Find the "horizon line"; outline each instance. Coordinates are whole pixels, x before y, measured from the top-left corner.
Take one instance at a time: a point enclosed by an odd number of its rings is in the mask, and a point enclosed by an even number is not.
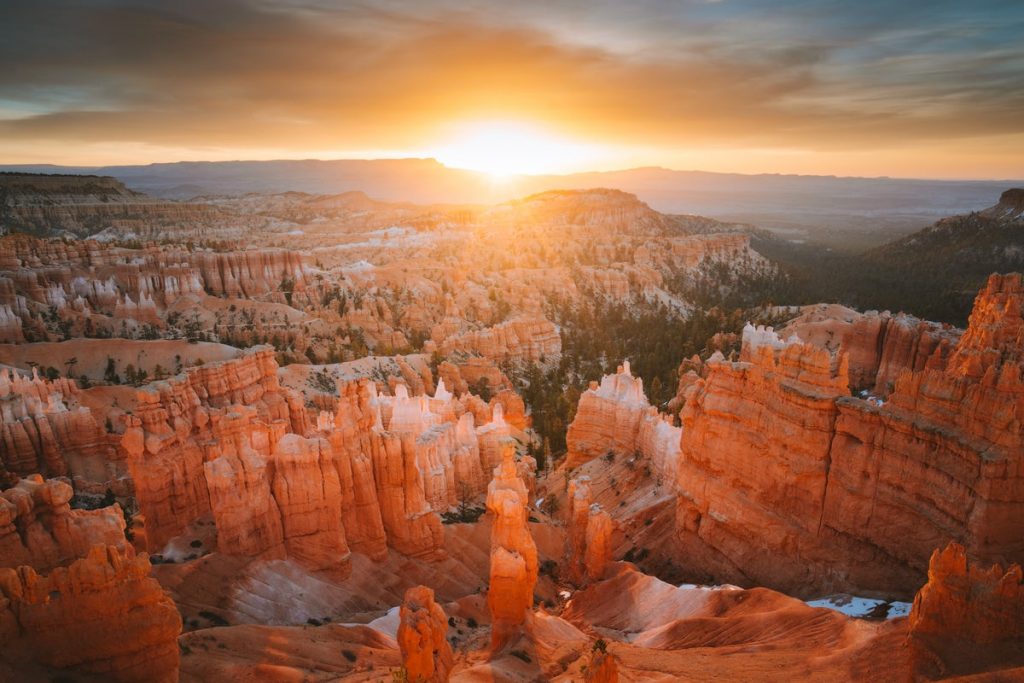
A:
[[[643,171],[659,171],[673,173],[717,175],[733,175],[749,177],[767,176],[801,178],[824,178],[842,180],[885,180],[945,182],[1024,183],[1024,175],[1018,178],[1002,177],[935,177],[888,175],[865,176],[824,173],[809,173],[714,171],[698,169],[679,169],[658,165],[642,165],[602,170],[584,170],[561,173],[513,174],[503,177],[506,183],[517,179],[560,178],[591,174],[610,174]],[[346,157],[332,158],[304,157],[300,158],[222,159],[217,160],[199,159],[137,163],[82,165],[25,162],[8,164],[0,163],[0,169],[41,168],[68,169],[92,172],[112,168],[139,168],[191,164],[275,163],[288,162],[306,163],[311,162],[325,163],[342,162],[431,162],[444,169],[474,174],[483,177],[490,176],[487,172],[469,168],[446,165],[435,157],[395,156],[391,157]],[[85,173],[63,173],[63,175],[82,175]]]

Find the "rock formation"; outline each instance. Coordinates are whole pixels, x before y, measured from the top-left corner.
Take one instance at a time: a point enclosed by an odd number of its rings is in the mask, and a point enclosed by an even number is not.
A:
[[[599,504],[593,503],[590,485],[588,477],[584,476],[571,480],[568,487],[569,519],[567,563],[569,568],[568,579],[579,586],[586,581],[595,581],[600,579],[612,557],[611,540],[613,525],[611,517]]]
[[[41,572],[46,572],[85,556],[93,544],[109,545],[123,552],[129,547],[125,537],[125,523],[121,508],[117,504],[95,510],[71,510],[69,503],[73,494],[71,486],[61,480],[44,480],[36,474],[23,479],[14,487],[0,492],[0,567],[14,568],[25,564]]]
[[[961,332],[950,326],[921,320],[903,313],[896,315],[871,311],[863,314],[842,306],[822,304],[804,307],[801,315],[787,323],[780,336],[796,335],[800,340],[819,347],[846,353],[849,359],[850,390],[855,392],[866,390],[883,398],[889,394],[896,380],[903,370],[921,371],[930,364],[934,367],[941,367],[959,338]],[[757,334],[752,325],[744,329],[744,338]]]
[[[567,467],[575,467],[596,457],[609,455],[632,457],[639,454],[649,459],[659,474],[674,480],[679,448],[680,430],[672,425],[670,416],[659,414],[656,408],[649,404],[643,391],[642,378],[632,376],[627,360],[617,370],[616,374],[603,377],[599,386],[595,381],[581,396],[576,415],[568,430],[566,439],[568,451]]]
[[[591,655],[584,678],[585,683],[618,683],[618,668],[616,658],[604,648],[595,647]]]
[[[434,591],[426,586],[417,586],[407,590],[400,610],[400,620],[397,637],[407,678],[409,682],[442,683],[448,681],[453,659],[452,650],[446,636],[448,623],[444,610],[434,600]]]
[[[493,516],[491,539],[490,578],[487,600],[492,622],[491,651],[496,653],[518,636],[533,606],[533,596],[538,574],[537,549],[527,524],[527,489],[517,472],[512,444],[504,450],[502,462],[494,471],[494,477],[488,488],[487,509]]]
[[[870,588],[911,592],[921,581],[931,550],[952,538],[966,544],[978,558],[1020,558],[1024,548],[1013,530],[1024,512],[1024,481],[1016,473],[1024,419],[1019,362],[1009,349],[1019,348],[1021,297],[1020,276],[993,277],[977,299],[971,324],[942,368],[903,371],[885,405],[849,396],[847,355],[761,333],[765,340],[746,344],[740,363],[711,359],[707,378],[690,386],[682,416],[678,525],[682,554],[693,567],[735,582],[753,581],[794,591]]]
[[[407,555],[430,560],[442,557],[443,534],[438,513],[483,493],[486,481],[482,472],[492,470],[509,435],[500,402],[495,403],[490,422],[474,428],[474,416],[439,383],[434,396],[410,396],[405,384],[396,385],[394,397],[380,394],[369,380],[339,382],[335,413],[321,412],[314,429],[294,393],[279,386],[275,363],[266,350],[258,348],[240,358],[190,369],[183,377],[156,383],[139,392],[134,416],[129,416],[122,443],[135,480],[146,547],[155,552],[203,514],[212,513],[217,526],[220,551],[249,556],[294,557],[311,569],[329,570],[342,575],[348,571],[349,548],[382,560],[388,545]],[[524,459],[528,481],[533,482],[532,459]]]
[[[930,560],[927,584],[916,594],[909,620],[909,639],[919,673],[928,676],[944,677],[1014,664],[1024,665],[1024,575],[1017,563],[1005,570],[997,565],[985,569],[970,561],[964,548],[953,542],[943,550],[935,549]]]
[[[174,603],[151,577],[148,557],[113,547],[96,546],[84,558],[42,576],[29,566],[0,569],[0,657],[15,662],[34,661],[47,666],[100,676],[108,680],[128,683],[150,681],[173,683],[178,680],[179,653],[177,639],[183,623]]]
[[[615,375],[604,376],[599,387],[595,381],[581,396],[575,419],[569,427],[566,439],[568,449],[567,466],[574,467],[596,457],[605,455],[610,452],[616,455],[632,455],[635,451],[640,421],[649,406],[643,391],[642,378],[633,377],[627,360],[618,369]]]
[[[561,353],[561,339],[554,324],[542,317],[530,316],[522,316],[487,328],[466,332],[443,338],[434,339],[443,353],[450,354],[456,352],[476,354],[495,361],[516,360],[531,362],[537,362],[557,359]]]
[[[21,476],[37,473],[49,476],[71,476],[81,489],[104,491],[111,479],[115,480],[124,474],[123,463],[116,463],[115,451],[101,423],[88,408],[79,404],[80,391],[75,381],[64,378],[42,380],[35,369],[31,378],[5,370],[0,372],[0,397],[2,401],[0,432],[0,467]]]

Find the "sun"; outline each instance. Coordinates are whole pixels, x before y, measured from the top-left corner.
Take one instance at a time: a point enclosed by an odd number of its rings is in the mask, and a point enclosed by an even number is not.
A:
[[[535,125],[514,121],[485,121],[460,124],[450,138],[431,151],[431,155],[447,166],[484,172],[498,178],[517,175],[558,173],[579,170],[602,155],[597,146],[575,141],[555,134]]]

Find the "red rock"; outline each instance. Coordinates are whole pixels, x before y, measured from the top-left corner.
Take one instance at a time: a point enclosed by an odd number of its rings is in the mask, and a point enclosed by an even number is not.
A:
[[[434,600],[434,591],[426,586],[416,586],[406,591],[400,611],[400,621],[397,638],[402,655],[402,662],[409,681],[421,681],[425,683],[443,683],[448,681],[453,662],[452,649],[446,638],[448,624],[444,610]]]
[[[271,429],[306,434],[310,429],[301,398],[280,387],[272,349],[258,346],[237,359],[191,368],[182,376],[151,384],[137,392],[135,415],[128,418],[121,443],[136,487],[136,496],[145,525],[148,550],[159,551],[169,539],[183,532],[190,522],[211,511],[211,493],[207,483],[207,472],[213,474],[222,497],[217,499],[219,512],[244,524],[248,513],[231,488],[244,480],[261,492],[269,485],[258,461],[269,457]],[[256,545],[272,546],[280,540],[268,508],[261,515],[269,526],[258,534],[266,537]],[[209,450],[223,439],[232,456],[211,465],[223,454]],[[263,509],[267,503],[252,503]],[[246,452],[245,464],[238,460]],[[236,405],[248,409],[237,412]],[[254,449],[261,457],[250,455]]]
[[[110,545],[123,552],[129,549],[125,536],[125,522],[121,508],[117,504],[95,510],[72,510],[69,505],[73,492],[69,485],[59,480],[45,480],[36,475],[21,480],[15,487],[0,492],[0,567],[14,567],[28,565],[41,572],[46,572],[85,556],[94,544]]]
[[[307,568],[327,571],[337,578],[346,578],[351,571],[350,554],[341,513],[344,502],[336,455],[326,439],[307,439],[291,434],[283,437],[276,445],[271,462],[273,471],[271,489],[281,515],[285,548],[288,556],[297,560]]]
[[[849,397],[845,356],[797,342],[787,344],[765,330],[749,336],[741,363],[710,360],[707,377],[687,389],[679,464],[678,551],[691,569],[710,573],[720,580],[768,585],[796,593],[864,589],[910,592],[921,582],[931,550],[953,538],[981,560],[1022,560],[1018,526],[1024,512],[1024,477],[1018,463],[1024,448],[1024,385],[1017,353],[1022,302],[1020,277],[993,277],[976,302],[972,323],[946,361],[928,365],[919,371],[903,370],[887,403]]]
[[[1013,663],[1024,664],[1024,657],[1020,654],[1024,645],[1024,577],[1020,565],[1015,564],[1005,569],[997,565],[985,569],[970,561],[964,548],[951,542],[944,550],[935,550],[930,559],[927,582],[916,595],[909,619],[909,639],[919,671],[930,678],[935,675],[943,677],[1005,666]]]
[[[519,360],[530,362],[557,359],[561,353],[561,338],[554,324],[540,316],[521,316],[488,328],[461,333],[445,337],[438,337],[439,332],[435,331],[434,340],[443,354],[462,352],[483,356],[494,361]]]
[[[602,649],[595,649],[592,654],[585,675],[585,683],[617,683],[619,679],[617,661],[613,655]]]
[[[371,406],[370,384],[367,379],[356,382],[340,383],[339,388],[340,396],[332,430],[327,435],[334,451],[345,455],[335,459],[342,493],[342,517],[348,543],[352,549],[365,554],[376,560],[382,560],[387,554],[387,541],[374,479],[374,465],[370,456],[376,410]]]
[[[144,554],[136,556],[113,547],[95,546],[85,558],[41,576],[30,567],[0,570],[0,632],[8,628],[0,642],[0,652],[15,659],[28,658],[47,666],[100,676],[107,680],[127,683],[149,681],[172,683],[178,680],[179,654],[177,639],[183,623],[175,605],[150,575],[150,562]]]
[[[656,408],[648,403],[642,387],[642,380],[631,375],[628,362],[624,362],[615,375],[606,375],[598,386],[595,381],[581,396],[576,415],[567,432],[567,468],[576,467],[596,457],[608,456],[633,458],[638,455],[648,458],[660,476],[674,480],[679,452],[680,429],[671,425],[671,417],[659,414]]]
[[[642,379],[631,376],[628,362],[624,362],[615,375],[604,376],[599,387],[594,383],[581,396],[576,415],[568,430],[566,439],[568,448],[567,467],[572,468],[592,459],[609,453],[632,456],[635,452],[638,433],[641,419],[647,412],[649,405],[643,391]]]
[[[79,404],[80,391],[75,382],[66,378],[49,381],[40,379],[34,370],[32,379],[4,370],[0,375],[0,398],[4,399],[0,416],[0,467],[22,476],[37,473],[49,476],[69,476],[82,483],[84,488],[99,478],[105,486],[105,476],[111,461],[115,459],[114,450],[107,439],[105,430],[89,409]]]
[[[487,511],[494,516],[491,537],[490,581],[487,600],[492,620],[491,652],[497,652],[522,632],[522,627],[533,605],[533,595],[538,573],[537,549],[527,524],[527,488],[517,473],[514,457],[514,451],[510,444],[505,451],[501,465],[494,470],[494,478],[488,487]]]
[[[946,325],[924,321],[903,313],[896,315],[871,311],[863,314],[842,306],[822,304],[804,307],[800,316],[788,322],[780,336],[796,335],[800,340],[822,348],[841,351],[848,355],[850,367],[850,387],[852,391],[869,390],[879,396],[888,396],[894,383],[903,370],[921,371],[930,363],[943,363],[958,341],[961,331]]]

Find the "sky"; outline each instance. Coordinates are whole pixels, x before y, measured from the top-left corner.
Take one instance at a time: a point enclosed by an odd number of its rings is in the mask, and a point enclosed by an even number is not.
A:
[[[1024,178],[1024,2],[1012,1],[874,0],[734,0],[503,2],[440,0],[349,2],[321,0],[2,0],[0,54],[0,163],[129,164],[183,160],[434,156],[449,164],[521,172],[566,172],[654,165],[691,170],[949,178]]]

